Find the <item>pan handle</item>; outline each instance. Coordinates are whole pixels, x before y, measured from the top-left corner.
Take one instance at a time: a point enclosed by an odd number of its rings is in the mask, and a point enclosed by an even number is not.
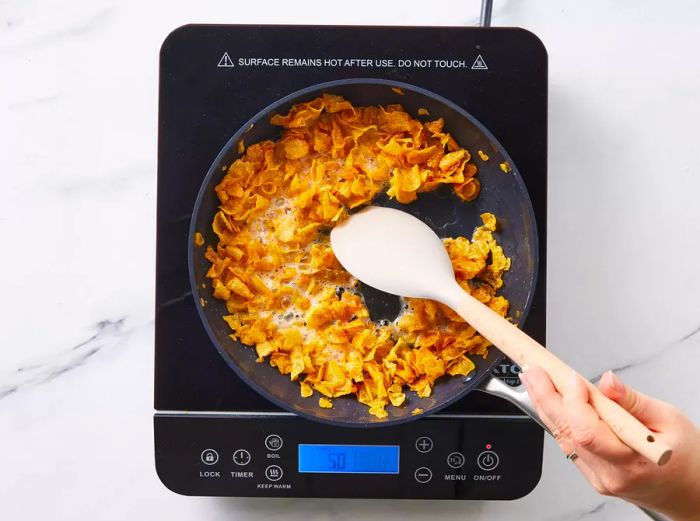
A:
[[[503,398],[515,405],[528,415],[546,431],[551,435],[552,433],[542,421],[539,416],[524,386],[511,387],[496,377],[492,376],[483,382],[477,389],[485,393]]]

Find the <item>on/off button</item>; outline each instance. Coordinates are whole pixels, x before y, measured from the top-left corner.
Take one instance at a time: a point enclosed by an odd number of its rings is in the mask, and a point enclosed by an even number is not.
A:
[[[493,451],[487,450],[479,454],[477,458],[477,465],[483,470],[488,472],[493,470],[497,468],[499,464],[499,458],[497,454]]]

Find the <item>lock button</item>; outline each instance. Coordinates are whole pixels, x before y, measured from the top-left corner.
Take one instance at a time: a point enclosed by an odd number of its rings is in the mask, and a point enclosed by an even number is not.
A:
[[[203,463],[207,465],[213,465],[218,462],[219,456],[217,452],[213,449],[205,449],[201,454],[200,458]]]

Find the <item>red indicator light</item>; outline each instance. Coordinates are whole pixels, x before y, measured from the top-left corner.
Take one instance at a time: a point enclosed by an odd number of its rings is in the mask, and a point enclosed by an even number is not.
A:
[[[490,450],[492,447],[492,445],[490,444],[486,444],[486,449]]]

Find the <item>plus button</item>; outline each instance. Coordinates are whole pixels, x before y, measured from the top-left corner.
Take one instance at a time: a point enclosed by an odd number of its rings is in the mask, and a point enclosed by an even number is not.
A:
[[[418,451],[422,453],[427,453],[431,451],[433,447],[433,443],[432,439],[426,436],[422,436],[416,440],[415,446]]]

